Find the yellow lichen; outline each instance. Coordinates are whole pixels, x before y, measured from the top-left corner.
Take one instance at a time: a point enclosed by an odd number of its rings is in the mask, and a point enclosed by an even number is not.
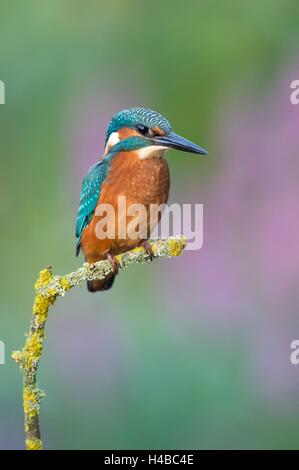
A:
[[[135,252],[133,253],[139,254],[145,251],[145,248],[143,247],[136,247],[133,251]]]
[[[33,307],[33,313],[37,315],[46,315],[48,310],[49,304],[50,303],[49,299],[41,294],[37,294],[35,298],[35,301]]]
[[[26,449],[29,450],[41,450],[42,448],[42,441],[39,439],[26,439]]]
[[[23,351],[23,359],[25,367],[29,369],[33,364],[33,362],[38,361],[42,352],[42,339],[44,334],[41,330],[40,332],[36,332],[29,335],[26,342],[25,347]]]
[[[61,287],[66,291],[70,289],[71,287],[71,285],[69,281],[66,276],[65,276],[61,278],[60,283]]]
[[[57,296],[57,289],[53,288],[49,288],[47,291],[47,295],[50,299]]]
[[[52,276],[51,271],[47,268],[41,271],[40,270],[39,276],[35,284],[35,289],[39,289],[40,287],[45,286],[50,282]]]
[[[182,242],[179,240],[174,239],[170,239],[168,242],[168,248],[170,256],[175,257],[180,255],[182,251],[184,246]]]
[[[58,294],[58,292],[56,288],[51,288],[47,290],[47,297],[49,304],[49,305],[53,305],[55,301]]]
[[[158,251],[158,248],[156,244],[153,244],[151,247],[154,254],[155,255],[157,255]]]
[[[39,402],[38,400],[36,391],[28,387],[24,387],[23,398],[23,406],[25,415],[28,420],[28,418],[30,419],[34,417],[35,416],[37,416],[39,408]]]
[[[42,345],[41,340],[42,333],[35,332],[35,333],[30,334],[26,342],[25,349],[25,354],[30,354],[35,357],[38,357],[40,354],[42,349]]]

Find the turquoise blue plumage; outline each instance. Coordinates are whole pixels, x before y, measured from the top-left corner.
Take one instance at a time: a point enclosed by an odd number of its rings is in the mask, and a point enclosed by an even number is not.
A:
[[[91,167],[84,179],[82,185],[80,197],[80,202],[77,215],[76,226],[76,236],[78,240],[76,248],[76,255],[78,256],[80,249],[80,242],[83,230],[91,221],[99,197],[101,186],[108,174],[110,165],[110,160],[106,158]]]
[[[159,113],[150,109],[138,107],[134,107],[120,111],[114,115],[107,129],[106,138],[106,144],[111,133],[116,131],[123,127],[130,127],[134,128],[140,123],[148,127],[158,127],[162,130],[167,134],[172,130],[170,122]]]

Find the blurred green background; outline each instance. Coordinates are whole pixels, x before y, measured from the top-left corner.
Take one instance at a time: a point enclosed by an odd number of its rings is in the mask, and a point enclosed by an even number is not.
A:
[[[176,131],[210,150],[208,161],[170,151],[168,158],[172,179],[171,201],[204,203],[204,247],[198,252],[186,252],[181,259],[133,267],[121,274],[111,291],[91,296],[82,286],[57,303],[48,320],[46,347],[39,370],[39,384],[48,394],[42,404],[41,427],[46,449],[233,448],[299,448],[299,368],[290,364],[290,342],[299,337],[298,302],[299,257],[298,251],[299,149],[298,124],[299,107],[290,104],[290,82],[299,78],[299,6],[297,0],[207,1],[91,1],[0,1],[0,79],[6,84],[6,104],[0,106],[1,201],[0,339],[6,344],[6,365],[0,365],[0,448],[24,448],[21,375],[10,357],[11,350],[21,348],[31,315],[34,282],[40,268],[52,264],[55,273],[63,274],[76,268],[82,260],[75,259],[74,226],[82,178],[87,170],[102,154],[106,126],[112,115],[124,107],[139,105],[156,109],[171,121]]]

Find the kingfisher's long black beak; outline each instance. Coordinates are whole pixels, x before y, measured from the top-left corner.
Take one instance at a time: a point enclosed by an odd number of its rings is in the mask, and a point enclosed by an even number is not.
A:
[[[204,155],[208,155],[208,152],[204,149],[196,144],[180,136],[173,132],[171,132],[167,135],[163,136],[154,136],[153,140],[155,144],[191,153],[199,154]]]

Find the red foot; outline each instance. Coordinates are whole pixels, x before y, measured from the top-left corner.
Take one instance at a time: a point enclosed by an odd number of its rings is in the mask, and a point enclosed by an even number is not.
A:
[[[142,246],[143,246],[147,253],[151,261],[153,260],[155,256],[151,247],[150,243],[146,240],[142,240],[140,244]]]
[[[120,265],[119,263],[113,254],[109,253],[108,252],[107,257],[108,261],[110,262],[113,270],[113,272],[116,276],[117,275],[119,271]]]

